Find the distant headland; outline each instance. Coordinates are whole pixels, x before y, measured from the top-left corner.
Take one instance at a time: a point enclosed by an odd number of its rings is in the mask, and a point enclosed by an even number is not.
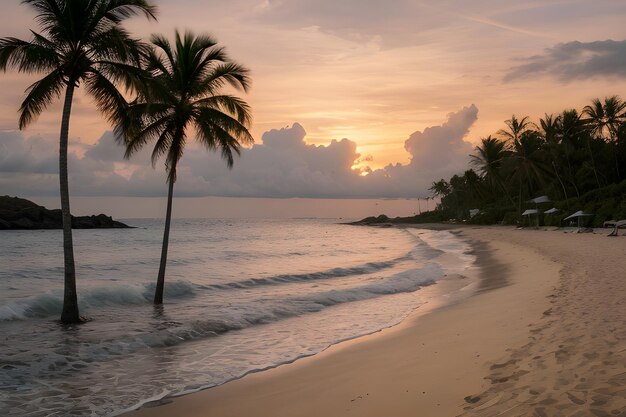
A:
[[[0,196],[0,230],[25,230],[48,229],[62,229],[62,214],[60,209],[48,209],[29,200],[16,197],[4,196]],[[112,217],[102,214],[89,216],[72,216],[72,228],[77,229],[131,228],[132,227],[118,221],[113,220]]]

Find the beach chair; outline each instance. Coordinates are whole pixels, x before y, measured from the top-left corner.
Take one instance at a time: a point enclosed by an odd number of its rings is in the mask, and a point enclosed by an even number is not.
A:
[[[614,227],[614,230],[607,236],[618,236],[619,234],[619,228],[626,228],[626,220],[619,220],[621,221],[606,222],[604,223]]]

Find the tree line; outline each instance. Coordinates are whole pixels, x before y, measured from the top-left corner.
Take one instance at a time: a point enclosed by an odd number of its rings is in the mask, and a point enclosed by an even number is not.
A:
[[[254,140],[248,130],[251,120],[251,110],[247,103],[233,93],[247,91],[250,85],[249,70],[229,58],[224,49],[210,36],[175,32],[173,42],[164,35],[152,35],[148,42],[134,37],[121,25],[130,18],[139,15],[157,21],[157,8],[148,0],[21,0],[35,12],[39,31],[32,30],[30,40],[7,37],[0,39],[0,70],[15,69],[22,73],[43,75],[40,79],[28,87],[19,110],[19,128],[24,129],[55,101],[63,97],[59,144],[59,171],[61,206],[63,223],[64,273],[64,293],[61,323],[79,323],[85,320],[79,313],[71,222],[68,173],[68,150],[70,119],[76,89],[82,88],[114,128],[117,140],[126,148],[125,157],[130,157],[144,147],[153,144],[152,164],[163,158],[165,163],[168,194],[162,251],[154,299],[156,305],[162,304],[172,210],[173,187],[177,177],[177,166],[190,135],[210,151],[219,151],[230,168],[243,145],[251,144]]]
[[[436,215],[442,219],[469,219],[469,209],[479,209],[480,213],[469,221],[479,223],[522,223],[521,213],[528,205],[528,200],[541,195],[549,195],[555,207],[561,209],[561,214],[545,219],[546,223],[560,224],[560,220],[572,211],[585,209],[595,214],[594,225],[601,225],[603,221],[613,218],[626,218],[626,111],[626,103],[618,95],[595,100],[581,110],[567,109],[559,114],[545,114],[536,125],[528,116],[520,117],[513,115],[497,133],[481,139],[470,158],[471,167],[463,173],[454,175],[448,180],[443,179],[433,182],[430,191],[441,199]]]

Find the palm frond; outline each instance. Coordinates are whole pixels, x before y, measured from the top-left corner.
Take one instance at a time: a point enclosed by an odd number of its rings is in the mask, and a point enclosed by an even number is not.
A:
[[[147,81],[147,74],[143,69],[131,64],[126,64],[113,61],[99,61],[94,63],[94,70],[98,72],[109,80],[113,84],[122,88],[129,93],[135,93],[143,89]]]
[[[249,70],[241,65],[231,62],[216,65],[212,71],[202,82],[202,88],[211,94],[215,94],[221,88],[228,84],[238,90],[242,90],[246,92],[249,90],[251,82],[249,75]]]
[[[126,100],[111,80],[104,74],[94,69],[86,79],[86,85],[87,91],[94,100],[100,112],[106,115],[108,119],[111,123],[115,124],[124,119],[128,104]]]
[[[194,104],[194,106],[203,107],[207,107],[226,112],[236,118],[238,122],[246,126],[249,126],[252,120],[252,116],[250,107],[244,100],[232,95],[217,95],[197,100]]]
[[[112,21],[118,23],[131,17],[142,14],[147,18],[153,20],[157,20],[157,10],[156,6],[145,0],[110,0],[108,4],[106,17]]]
[[[27,90],[27,94],[19,109],[20,114],[19,123],[19,128],[23,129],[45,110],[51,103],[55,99],[59,97],[65,84],[63,75],[60,70],[55,70],[40,80],[32,84]]]
[[[227,114],[212,108],[203,108],[200,109],[196,118],[196,125],[209,124],[214,125],[225,131],[229,135],[240,145],[247,145],[253,143],[254,140],[246,127],[236,119]]]
[[[50,71],[58,67],[60,62],[59,57],[54,49],[46,45],[41,41],[31,42],[9,37],[0,39],[0,70],[6,71],[10,67],[18,69],[18,71],[27,73],[34,72]]]

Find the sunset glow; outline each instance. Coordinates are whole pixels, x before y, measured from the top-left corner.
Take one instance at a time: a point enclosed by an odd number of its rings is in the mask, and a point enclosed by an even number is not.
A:
[[[412,158],[405,148],[405,142],[414,132],[445,123],[448,115],[474,103],[479,111],[463,140],[473,145],[482,137],[495,133],[512,114],[529,115],[535,121],[546,112],[560,113],[566,106],[582,107],[592,98],[621,93],[626,86],[625,69],[612,55],[625,51],[626,29],[622,23],[626,12],[626,4],[607,0],[592,3],[572,0],[525,2],[485,0],[468,3],[460,1],[430,2],[399,1],[384,7],[376,3],[315,1],[251,1],[213,2],[161,0],[158,29],[167,32],[182,27],[214,35],[231,56],[251,69],[254,84],[247,98],[253,109],[253,135],[259,144],[265,132],[299,123],[306,132],[306,144],[326,146],[333,140],[346,138],[355,143],[359,156],[347,167],[376,170],[391,164],[408,164]],[[88,99],[80,93],[76,99],[70,135],[72,148],[79,156],[111,128]],[[0,130],[7,132],[16,130],[17,110],[24,90],[34,77],[7,72],[1,79]],[[27,36],[34,15],[16,1],[2,4],[3,14],[13,16],[3,26],[1,35]],[[58,132],[60,103],[58,102],[24,133],[25,137],[40,135],[53,141]],[[568,73],[549,59],[555,48],[573,41],[583,42],[583,50],[572,53],[563,64],[583,73]],[[145,37],[156,31],[157,24],[133,18],[126,26],[132,32]],[[608,39],[618,41],[607,50],[595,52],[592,43],[585,51],[584,44]],[[610,63],[599,72],[584,62],[596,56]],[[437,178],[418,178],[422,188],[414,190],[415,194],[425,194],[423,186]],[[132,171],[116,164],[116,171],[125,176]],[[533,71],[527,65],[533,58],[540,69]],[[245,156],[234,165],[246,165]]]

